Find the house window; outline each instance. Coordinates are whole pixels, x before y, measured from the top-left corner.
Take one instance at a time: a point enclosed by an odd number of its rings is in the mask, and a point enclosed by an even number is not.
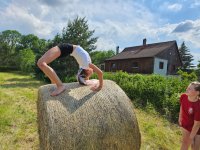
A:
[[[163,69],[164,67],[164,62],[159,62],[159,69]]]
[[[138,62],[133,62],[132,64],[132,68],[138,68]]]
[[[114,63],[112,63],[111,66],[112,69],[116,68],[116,64]]]

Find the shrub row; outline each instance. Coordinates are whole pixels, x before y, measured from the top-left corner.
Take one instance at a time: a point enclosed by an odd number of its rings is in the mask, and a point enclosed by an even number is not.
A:
[[[181,93],[185,92],[186,89],[188,85],[191,81],[196,80],[196,76],[192,77],[189,74],[189,77],[183,79],[182,76],[177,77],[173,76],[168,77],[152,74],[153,75],[130,74],[122,72],[118,72],[114,73],[104,73],[104,79],[107,79],[115,81],[126,93],[133,102],[134,102],[135,106],[144,108],[144,109],[148,107],[149,105],[153,107],[157,112],[163,115],[168,119],[173,122],[177,122],[179,110],[179,98]],[[94,76],[95,78],[98,76]]]

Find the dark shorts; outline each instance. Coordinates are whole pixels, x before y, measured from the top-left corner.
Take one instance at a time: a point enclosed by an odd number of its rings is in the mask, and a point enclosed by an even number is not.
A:
[[[61,52],[61,56],[60,54],[59,58],[65,57],[69,55],[73,52],[73,45],[72,44],[64,43],[60,43],[62,44],[58,44],[58,46]]]

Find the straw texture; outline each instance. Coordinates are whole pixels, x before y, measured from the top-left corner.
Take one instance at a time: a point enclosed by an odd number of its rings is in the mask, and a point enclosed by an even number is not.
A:
[[[55,89],[55,85],[51,84],[40,87],[38,93],[37,109],[38,113],[38,121],[40,144],[40,149],[43,150],[140,150],[141,138],[136,117],[134,113],[133,106],[131,102],[124,92],[114,81],[104,80],[104,85],[101,91],[97,92],[91,91],[88,86],[81,86],[77,83],[68,83],[64,84],[67,90],[59,95],[54,97],[50,96],[50,93]]]

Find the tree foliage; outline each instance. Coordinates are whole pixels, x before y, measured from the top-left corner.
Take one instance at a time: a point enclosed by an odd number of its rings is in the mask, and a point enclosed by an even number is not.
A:
[[[16,67],[15,65],[15,61],[16,57],[15,50],[21,38],[21,34],[18,31],[14,30],[7,30],[0,33],[0,54],[1,52],[0,59],[0,65],[5,67],[9,66]]]
[[[34,53],[40,53],[38,52],[46,48],[46,40],[42,39],[40,39],[36,36],[32,34],[27,34],[29,35],[22,35],[21,39],[16,50],[20,50],[29,48],[29,49],[33,50]]]
[[[81,18],[77,17],[78,18],[74,18],[76,19],[72,21],[70,20],[66,28],[63,28],[62,35],[62,42],[63,42],[67,43],[65,42],[72,43],[77,45],[81,45],[86,51],[90,52],[96,48],[95,44],[97,40],[97,37],[93,37],[95,30],[89,30],[89,25],[88,27],[87,20],[85,18]]]
[[[24,49],[20,51],[18,56],[18,60],[21,71],[25,72],[30,73],[34,71],[35,59],[35,55],[31,49]]]
[[[183,64],[182,69],[182,70],[186,71],[186,70],[194,67],[192,63],[193,59],[194,60],[192,55],[190,54],[190,50],[188,48],[185,44],[185,43],[184,41],[181,45],[181,47],[179,49],[180,56]]]
[[[98,64],[104,63],[105,60],[115,55],[115,52],[113,50],[109,50],[107,51],[95,51],[90,53],[90,54],[92,61],[95,65],[100,65]]]
[[[30,62],[31,62],[35,65],[35,62],[32,62],[33,54],[35,58],[35,56],[41,51],[45,51],[43,50],[46,49],[47,44],[46,40],[42,39],[40,39],[36,36],[32,34],[27,35],[23,35],[18,32],[19,31],[13,30],[6,30],[0,33],[0,54],[1,52],[0,59],[0,70],[4,69],[2,70],[16,69],[25,71],[22,66],[22,62],[19,62],[23,60],[24,65],[25,65]],[[30,49],[34,52],[28,54],[30,54],[30,57],[27,55],[26,59],[21,59],[22,50],[24,53],[24,49]],[[30,60],[27,59],[30,58]],[[28,66],[24,67],[27,68],[27,67]],[[26,60],[27,62],[24,61]]]

